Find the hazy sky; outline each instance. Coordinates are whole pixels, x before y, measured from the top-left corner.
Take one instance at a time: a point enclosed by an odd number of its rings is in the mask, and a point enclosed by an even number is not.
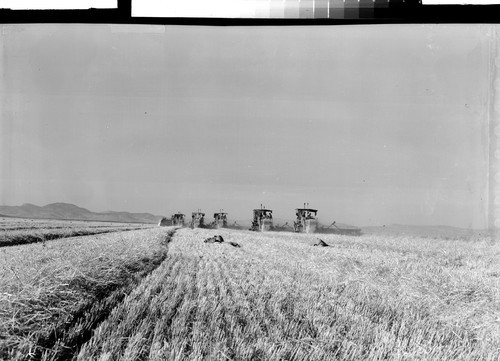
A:
[[[251,210],[263,203],[278,218],[293,219],[294,209],[306,202],[319,210],[319,220],[327,224],[334,220],[361,226],[398,223],[409,224],[439,224],[480,228],[487,226],[488,123],[490,78],[489,66],[492,25],[405,25],[293,27],[231,27],[68,25],[34,25],[3,25],[1,41],[0,204],[11,205],[71,202],[94,211],[121,210],[168,215],[179,210],[187,214],[199,208],[208,213],[224,208],[232,219],[251,219]]]

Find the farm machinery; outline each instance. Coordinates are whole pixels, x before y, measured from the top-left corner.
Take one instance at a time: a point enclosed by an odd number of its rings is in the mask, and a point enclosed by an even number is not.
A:
[[[179,212],[173,215],[172,214],[171,221],[173,226],[179,226],[183,227],[184,225],[185,219],[185,215]]]
[[[163,217],[159,220],[158,226],[178,226],[183,227],[184,225],[184,219],[185,215],[179,212],[173,215],[172,215],[170,219]]]
[[[300,233],[315,233],[318,223],[316,216],[318,211],[316,209],[306,208],[306,203],[304,203],[304,208],[296,208],[296,220],[294,223],[294,231]]]
[[[228,227],[227,220],[227,213],[225,213],[221,210],[220,212],[214,213],[214,221],[212,224],[213,228],[217,229],[220,228],[226,228]]]
[[[262,208],[262,204],[260,209],[253,209],[253,219],[252,224],[250,230],[255,231],[263,232],[273,230],[272,210],[268,209]]]
[[[199,210],[195,212],[192,212],[192,216],[191,225],[190,223],[191,228],[206,228],[204,221],[204,219],[205,213],[201,212],[201,210]]]

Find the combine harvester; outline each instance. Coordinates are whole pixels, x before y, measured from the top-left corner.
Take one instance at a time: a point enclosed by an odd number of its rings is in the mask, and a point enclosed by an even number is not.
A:
[[[190,227],[194,229],[195,228],[207,228],[205,225],[204,221],[205,213],[201,212],[201,210],[199,210],[195,212],[192,212],[192,218],[191,222]]]
[[[173,226],[178,226],[183,227],[184,225],[185,219],[185,215],[179,212],[171,216],[171,222]]]
[[[315,233],[318,225],[318,222],[316,218],[318,212],[316,209],[306,208],[306,202],[304,204],[304,208],[296,208],[296,220],[294,223],[294,231],[298,233]],[[309,206],[308,202],[307,206]]]
[[[213,228],[217,229],[222,228],[228,228],[227,219],[227,213],[223,212],[222,208],[219,213],[214,213],[214,221],[212,224]]]
[[[273,225],[272,214],[272,210],[263,208],[261,203],[261,209],[253,209],[253,219],[252,224],[250,230],[255,231],[261,232],[270,231],[274,229]]]
[[[184,225],[184,219],[185,215],[179,212],[173,215],[172,215],[170,219],[165,218],[167,217],[162,217],[159,222],[157,226],[178,226],[183,227]]]

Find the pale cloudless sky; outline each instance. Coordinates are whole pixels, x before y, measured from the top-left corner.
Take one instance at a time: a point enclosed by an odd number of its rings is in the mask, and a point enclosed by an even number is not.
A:
[[[355,225],[424,224],[482,228],[487,226],[488,186],[488,127],[492,25],[407,25],[296,27],[237,27],[65,25],[27,25],[3,25],[1,43],[0,204],[11,205],[68,202],[96,211],[121,210],[168,215],[179,210],[189,214],[199,208],[209,213],[224,207],[232,219],[251,219],[251,211],[262,203],[274,210],[276,218],[293,219],[294,209],[306,202],[319,210],[319,220],[329,224],[334,220]]]

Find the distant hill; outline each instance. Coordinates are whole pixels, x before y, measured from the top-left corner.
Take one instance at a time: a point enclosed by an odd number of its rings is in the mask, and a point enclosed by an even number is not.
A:
[[[133,223],[157,223],[161,216],[154,215],[149,213],[140,213],[118,212],[111,211],[103,212],[92,212],[84,208],[79,207],[73,204],[65,203],[54,203],[46,205],[42,207],[27,203],[20,206],[0,206],[0,215],[7,217],[33,218],[42,219],[78,220],[99,221]]]
[[[460,239],[469,239],[472,237],[477,237],[492,236],[493,234],[487,230],[467,229],[449,226],[440,225],[434,226],[425,226],[409,225],[391,224],[393,225],[379,226],[370,226],[362,227],[364,234],[395,236],[417,236],[429,238]]]

